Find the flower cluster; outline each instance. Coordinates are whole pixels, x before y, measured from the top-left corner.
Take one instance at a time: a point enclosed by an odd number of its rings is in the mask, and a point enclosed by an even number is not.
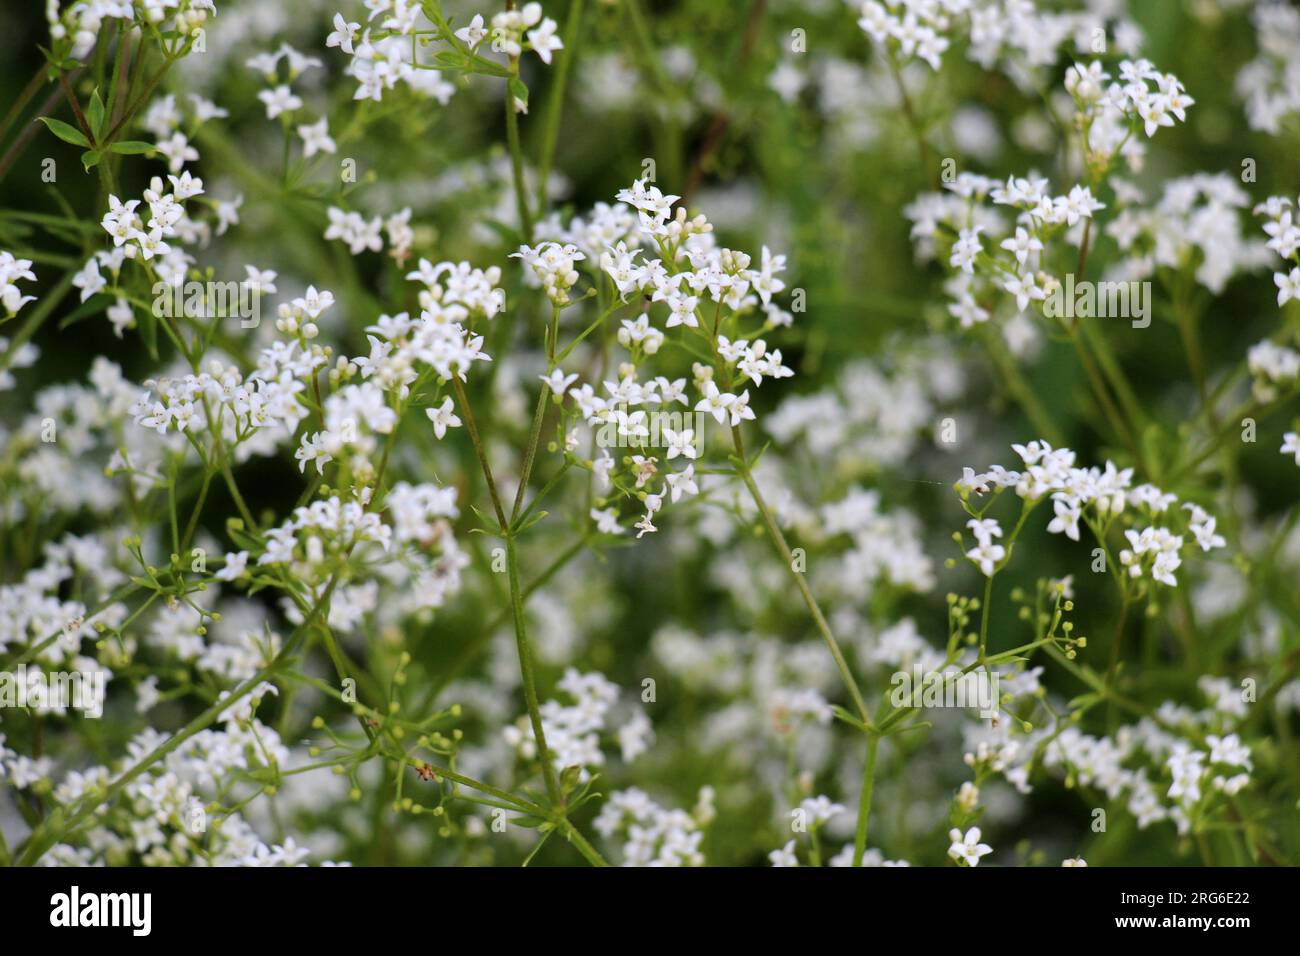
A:
[[[123,799],[97,816],[81,847],[57,843],[41,861],[48,866],[134,865],[157,866],[296,866],[304,864],[312,852],[288,836],[279,844],[267,844],[239,811],[219,811],[223,803],[238,804],[237,794],[257,793],[256,775],[295,761],[305,763],[305,754],[293,755],[274,729],[253,718],[230,718],[223,729],[204,729],[171,752],[165,759],[124,786]],[[98,797],[132,762],[167,739],[151,728],[130,741],[127,759],[118,766],[94,766],[68,772],[52,791],[54,802],[66,811]],[[51,768],[32,769],[15,765],[14,783],[23,788],[52,776]],[[322,775],[317,773],[307,787],[319,793]],[[4,756],[3,741],[0,737],[0,757]]]
[[[378,32],[347,20],[340,14],[334,14],[334,30],[327,36],[326,45],[351,57],[343,72],[357,81],[354,99],[381,101],[385,92],[394,90],[400,82],[414,93],[446,105],[456,88],[427,63],[412,62],[409,58],[413,50],[410,36],[424,20],[418,5],[401,3],[396,0],[383,0],[368,5],[372,10],[371,20],[382,17]]]
[[[160,177],[154,177],[142,197],[147,207],[148,219],[144,219],[144,210],[140,210],[141,200],[131,199],[124,203],[115,196],[109,196],[110,207],[100,224],[113,240],[114,247],[123,249],[127,258],[139,258],[146,263],[158,256],[161,261],[156,270],[165,277],[170,276],[176,280],[169,283],[175,285],[183,277],[187,260],[186,254],[164,241],[173,236],[184,236],[187,225],[185,201],[203,192],[203,182],[186,171],[179,176],[168,175],[171,191],[166,191]]]
[[[570,667],[556,686],[574,700],[567,705],[555,700],[545,702],[540,711],[545,738],[556,770],[580,769],[579,781],[589,780],[591,769],[603,766],[606,758],[600,748],[600,735],[609,729],[611,710],[618,701],[619,688],[598,672],[584,674]],[[643,711],[637,710],[616,732],[623,761],[629,762],[644,752],[653,740],[653,730]],[[539,756],[533,729],[525,715],[503,730],[504,738],[524,760],[533,761]]]
[[[1288,4],[1271,0],[1251,4],[1252,19],[1259,48],[1258,56],[1240,69],[1235,80],[1236,93],[1245,104],[1245,115],[1252,129],[1275,135],[1280,132],[1285,122],[1300,112],[1300,35],[1300,12]]]
[[[594,824],[597,831],[608,840],[619,834],[623,835],[622,858],[623,866],[704,866],[705,859],[700,849],[704,836],[704,829],[715,817],[713,788],[706,786],[700,790],[697,802],[691,812],[665,809],[637,787],[611,793]]]
[[[520,57],[526,49],[534,51],[543,62],[551,64],[553,52],[563,48],[563,43],[557,35],[557,24],[552,18],[544,17],[541,3],[528,1],[518,10],[508,10],[495,14],[485,30],[482,15],[476,14],[468,26],[456,31],[455,35],[472,50],[476,50],[485,40],[490,40],[491,50],[513,57]]]
[[[1025,502],[1026,512],[1043,500],[1051,499],[1054,515],[1046,530],[1079,541],[1081,521],[1105,548],[1107,531],[1118,518],[1134,523],[1169,521],[1180,512],[1170,510],[1178,497],[1149,484],[1132,485],[1133,469],[1119,469],[1109,460],[1103,469],[1074,467],[1075,453],[1067,449],[1054,449],[1046,442],[1034,441],[1026,445],[1012,445],[1026,467],[1021,471],[1011,471],[997,465],[980,474],[967,466],[955,487],[969,508],[971,496],[996,495],[1009,488]],[[1148,575],[1159,583],[1172,587],[1178,584],[1173,572],[1181,565],[1184,551],[1197,547],[1206,552],[1227,546],[1224,538],[1216,533],[1216,519],[1193,503],[1187,503],[1186,537],[1156,523],[1123,530],[1128,546],[1119,552],[1119,561],[1132,579]],[[987,504],[967,523],[978,544],[965,555],[987,576],[992,576],[1009,557],[1009,548],[993,541],[1004,537],[998,521],[983,517]]]
[[[120,0],[116,2],[62,3],[52,0],[45,7],[56,55],[61,59],[82,59],[92,51],[105,20],[121,20],[123,30],[135,23],[147,24],[152,31],[188,39],[207,24],[209,16],[216,17],[216,11],[213,0]]]
[[[1156,274],[1158,269],[1177,271],[1194,268],[1195,279],[1212,293],[1221,293],[1228,281],[1240,272],[1251,271],[1265,264],[1268,253],[1261,243],[1243,236],[1242,212],[1250,201],[1238,181],[1225,174],[1199,174],[1167,180],[1159,201],[1146,209],[1141,191],[1125,181],[1115,180],[1119,211],[1104,231],[1125,255],[1110,272],[1112,278],[1128,281],[1146,279]]]
[[[1254,208],[1255,215],[1264,215],[1269,221],[1264,224],[1263,230],[1270,238],[1265,245],[1288,265],[1292,265],[1289,271],[1276,271],[1272,279],[1277,289],[1277,301],[1279,308],[1290,301],[1300,301],[1300,225],[1295,222],[1293,205],[1289,197],[1273,196]]]
[[[304,385],[295,378],[283,376],[275,378],[250,377],[246,380],[237,368],[213,359],[206,371],[174,378],[151,379],[144,383],[148,389],[129,410],[136,424],[164,435],[171,429],[183,433],[211,433],[229,449],[241,445],[260,429],[279,426],[281,438],[295,431],[305,412],[297,397]]]
[[[19,280],[36,281],[36,275],[31,269],[32,260],[15,258],[12,254],[6,251],[0,251],[0,306],[4,309],[6,318],[12,318],[28,302],[35,301],[35,296],[23,295],[17,284]]]
[[[1200,710],[1169,702],[1110,736],[1093,736],[1072,726],[1039,729],[1026,734],[1018,733],[1012,721],[996,727],[983,726],[969,734],[968,763],[979,771],[989,771],[1006,777],[1020,792],[1029,792],[1028,773],[1036,765],[1069,778],[1076,787],[1095,788],[1113,801],[1123,797],[1140,830],[1165,820],[1173,821],[1179,834],[1186,834],[1214,802],[1239,794],[1250,782],[1253,767],[1250,748],[1232,728],[1246,716],[1245,691],[1224,678],[1202,677],[1198,684],[1211,705]]]
[[[653,520],[665,503],[698,493],[694,462],[702,448],[701,416],[708,415],[720,426],[732,428],[755,418],[748,386],[792,375],[779,349],[771,349],[760,335],[791,320],[772,298],[786,287],[779,277],[786,260],[764,248],[757,268],[748,254],[715,245],[711,225],[701,214],[689,219],[684,210],[672,211],[678,196],[666,195],[643,179],[618,193],[618,205],[599,205],[588,217],[573,218],[566,228],[557,218],[541,223],[537,232],[548,240],[535,247],[524,247],[514,255],[523,259],[558,311],[571,303],[570,291],[579,280],[579,267],[595,268],[614,285],[622,304],[635,295],[648,305],[663,303],[667,311],[662,329],[653,324],[653,313],[644,306],[635,319],[622,319],[616,340],[630,355],[618,368],[618,376],[603,381],[604,395],[554,366],[543,379],[558,401],[570,396],[582,421],[592,430],[601,453],[586,462],[601,489],[641,500],[646,512],[635,525],[639,536],[657,530]],[[712,363],[693,362],[691,385],[699,397],[691,399],[686,378],[640,377],[639,370],[665,346],[667,331],[676,328],[711,351]],[[623,533],[616,510],[596,507],[591,514],[602,533]],[[756,310],[766,318],[757,331],[733,340],[725,333]],[[637,453],[618,463],[608,452],[610,446],[640,451],[663,447],[664,457]],[[685,458],[685,468],[676,472],[661,472],[660,463]],[[577,447],[581,437],[571,431],[568,452]],[[694,423],[673,405],[696,413]]]

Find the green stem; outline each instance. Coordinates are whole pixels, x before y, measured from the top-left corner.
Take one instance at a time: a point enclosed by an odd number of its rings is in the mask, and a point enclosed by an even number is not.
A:
[[[1034,389],[1029,384],[1014,358],[1008,354],[1002,344],[992,340],[992,332],[980,337],[987,353],[998,368],[1006,387],[1041,437],[1057,446],[1063,444],[1063,438]]]
[[[790,572],[833,658],[843,683],[862,722],[869,730],[875,728],[858,685],[820,607],[801,572],[795,569],[793,555],[753,476],[747,460],[739,426],[732,426],[732,432],[736,455],[736,468],[758,509],[770,539]]]
[[[512,522],[518,518],[534,462],[546,409],[546,404],[550,389],[543,384],[535,410],[529,439],[526,448],[515,500],[512,511]]]
[[[511,161],[517,209],[522,237],[522,241],[526,244],[531,243],[533,228],[524,176],[523,161],[519,138],[518,121],[514,103],[514,97],[508,87],[504,99],[505,105],[507,140]],[[518,64],[516,59],[513,76],[517,76]]]
[[[868,824],[874,785],[874,780],[879,742],[879,735],[869,734],[867,742],[867,750],[862,789],[859,806],[854,846],[853,867],[861,867],[866,847],[868,834]]]
[[[509,526],[502,503],[478,429],[477,424],[463,386],[459,378],[452,378],[453,387],[464,418],[466,428],[482,470],[501,531],[504,536],[508,532]]]
[[[562,807],[562,797],[557,776],[546,740],[535,683],[532,648],[528,640],[519,580],[517,555],[514,537],[510,535],[506,539],[508,570],[517,648],[520,664],[523,687],[530,720],[534,733],[548,793],[553,805]]]
[[[547,116],[540,161],[537,200],[538,215],[544,215],[548,205],[547,185],[552,167],[558,136],[560,120],[569,73],[576,54],[584,4],[584,0],[572,0],[563,32],[563,50],[559,55],[547,105]]]
[[[562,824],[566,836],[588,862],[597,867],[605,867],[609,865],[598,852],[573,824],[566,819]]]

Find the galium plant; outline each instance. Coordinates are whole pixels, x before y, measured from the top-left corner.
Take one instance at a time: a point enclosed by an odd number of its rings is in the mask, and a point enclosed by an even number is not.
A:
[[[0,136],[0,564],[0,863],[30,865],[569,864],[653,866],[1293,863],[1300,857],[1297,799],[1296,465],[1300,382],[1300,235],[1295,194],[1294,12],[1265,0],[1156,15],[1138,4],[980,0],[648,5],[641,0],[237,2],[50,3]],[[1211,75],[1203,51],[1226,41],[1236,88]]]

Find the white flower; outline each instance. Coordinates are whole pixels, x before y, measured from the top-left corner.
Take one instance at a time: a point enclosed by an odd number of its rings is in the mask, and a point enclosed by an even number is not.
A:
[[[247,286],[257,294],[266,295],[275,293],[278,289],[274,283],[278,273],[272,270],[259,270],[251,265],[245,265],[246,277],[243,284]]]
[[[562,399],[569,386],[578,380],[578,374],[571,374],[566,376],[562,370],[557,368],[548,375],[538,376],[557,399]]]
[[[527,36],[533,49],[543,61],[549,65],[552,61],[553,52],[563,48],[563,43],[556,34],[557,24],[552,18],[545,18],[538,28],[528,31]]]
[[[1277,302],[1280,307],[1293,300],[1300,301],[1300,268],[1292,268],[1289,273],[1278,272],[1274,274],[1273,279],[1275,284],[1278,288]]]
[[[953,828],[949,833],[951,844],[948,853],[950,858],[971,867],[977,866],[982,857],[992,852],[992,848],[986,844],[980,842],[981,832],[977,826],[968,829],[964,837],[959,829]]]
[[[782,848],[769,852],[768,857],[773,867],[796,867],[799,865],[797,857],[795,853],[795,842],[792,838]]]
[[[680,433],[664,426],[662,433],[666,449],[666,459],[671,460],[681,455],[690,459],[695,459],[698,454],[695,444],[695,435],[693,429],[684,429]]]
[[[950,264],[968,274],[973,274],[974,261],[982,250],[982,244],[978,234],[982,231],[982,226],[977,226],[972,229],[961,229],[957,240],[952,247],[950,258]]]
[[[293,93],[289,86],[281,84],[272,89],[259,91],[258,98],[266,105],[267,119],[275,119],[283,113],[295,111],[303,106],[303,101]]]
[[[433,424],[435,434],[438,439],[443,439],[448,428],[461,426],[462,422],[454,413],[454,405],[450,396],[446,396],[441,405],[436,408],[426,408],[425,413]]]
[[[330,136],[328,131],[327,118],[323,117],[315,124],[298,125],[297,130],[304,143],[304,157],[309,158],[320,152],[330,154],[336,153],[336,143]]]
[[[755,414],[748,404],[749,398],[748,390],[744,390],[739,396],[733,396],[727,407],[730,417],[730,423],[732,427],[738,426],[743,420],[755,420]]]
[[[994,544],[988,541],[982,541],[974,548],[966,552],[965,556],[979,567],[982,573],[989,577],[993,576],[996,566],[1005,556],[1006,552],[1002,545]]]
[[[834,803],[827,797],[823,795],[804,799],[798,809],[802,810],[808,823],[814,827],[819,826],[838,814],[845,812],[845,805]]]
[[[615,535],[623,534],[625,529],[620,525],[617,512],[610,508],[602,509],[592,508],[589,515],[596,523],[597,529],[600,533]]]
[[[665,479],[671,492],[671,501],[676,503],[683,494],[690,495],[698,494],[698,488],[694,480],[694,464],[689,464],[683,471],[676,473],[666,473]]]
[[[234,553],[226,553],[223,567],[214,574],[217,579],[229,582],[237,579],[244,574],[249,556],[248,551],[241,551]]]
[[[349,55],[354,54],[353,43],[356,35],[360,28],[360,24],[355,22],[349,22],[339,13],[334,13],[333,22],[334,30],[326,37],[326,46],[331,48],[338,47],[343,52]],[[477,21],[481,24],[481,17],[477,17]]]
[[[1014,237],[1006,239],[1000,244],[1000,248],[1013,252],[1019,264],[1024,267],[1030,253],[1041,252],[1044,247],[1042,242],[1019,225],[1016,229]]]
[[[1280,451],[1285,454],[1289,453],[1294,455],[1297,466],[1300,466],[1300,433],[1294,432],[1289,432],[1284,434],[1284,441]]]
[[[455,36],[468,46],[472,48],[476,47],[487,37],[487,32],[484,28],[484,20],[482,14],[475,14],[468,26],[455,31]]]
[[[735,400],[736,396],[730,393],[721,393],[715,383],[710,379],[704,383],[704,397],[700,399],[694,407],[694,411],[704,411],[710,413],[720,425],[725,423],[730,406]]]

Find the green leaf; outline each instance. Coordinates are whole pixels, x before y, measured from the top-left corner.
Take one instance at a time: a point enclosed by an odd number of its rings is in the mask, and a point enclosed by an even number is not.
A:
[[[544,827],[550,828],[550,822],[544,818],[526,814],[515,817],[510,820],[511,823],[522,827],[533,829]]]
[[[58,329],[62,330],[75,323],[105,310],[114,298],[106,293],[97,293],[72,312],[63,318],[58,325]]]
[[[486,75],[502,77],[507,77],[511,75],[507,68],[497,63],[482,56],[476,54],[471,57],[472,72]]]
[[[548,511],[542,510],[529,515],[526,521],[521,524],[513,533],[519,534],[530,528],[548,515]]]
[[[927,729],[933,726],[930,722],[923,721],[904,725],[896,728],[892,728],[885,733],[884,736],[893,736],[914,731]]]
[[[150,153],[155,151],[156,147],[152,144],[141,141],[121,141],[114,144],[110,147],[112,152],[122,154],[132,155]]]
[[[102,157],[99,151],[94,149],[84,152],[81,157],[81,160],[86,171],[88,172],[100,162]]]
[[[106,112],[97,87],[93,92],[87,107],[87,119],[90,125],[91,132],[98,143],[102,132],[105,113]]]
[[[467,62],[464,56],[456,52],[450,51],[442,51],[435,55],[434,60],[435,65],[442,71],[462,71],[467,67]]]
[[[516,99],[520,100],[526,105],[528,102],[529,91],[527,86],[518,75],[512,75],[508,81],[508,88],[511,95]]]
[[[499,537],[501,532],[500,526],[495,514],[490,514],[471,504],[470,507],[474,514],[482,520],[487,527],[473,530],[480,530],[486,534]]]
[[[62,121],[48,117],[38,117],[59,139],[71,144],[87,148],[91,145],[83,133],[74,127]]]
[[[838,705],[832,705],[833,715],[840,720],[861,731],[866,732],[867,728],[863,722],[844,708]]]

